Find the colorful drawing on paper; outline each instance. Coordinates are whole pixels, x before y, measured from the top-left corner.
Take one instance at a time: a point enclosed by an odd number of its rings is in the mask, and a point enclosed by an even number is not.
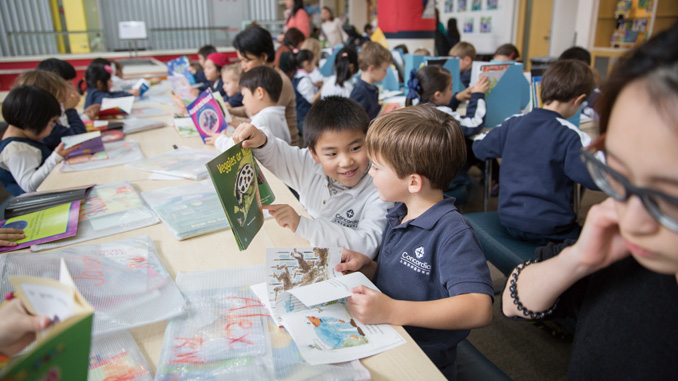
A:
[[[480,11],[481,9],[482,0],[472,0],[471,11]]]
[[[497,10],[498,8],[498,0],[487,0],[487,10]]]
[[[474,27],[474,18],[467,18],[464,20],[463,27],[463,33],[473,33]]]
[[[96,353],[90,353],[90,363],[89,367],[88,380],[93,381],[114,380],[132,380],[150,375],[149,369],[140,364],[138,364],[132,359],[126,350],[116,355],[108,357],[103,357]]]
[[[280,292],[330,279],[330,251],[326,248],[313,248],[313,250],[292,249],[292,252],[279,252],[277,257],[274,261],[275,265],[272,265],[273,277],[271,284],[273,286],[274,296],[273,300],[277,301],[277,297]]]
[[[492,18],[490,17],[481,17],[480,22],[480,33],[492,33]]]
[[[344,305],[335,305],[331,312],[320,308],[310,311],[305,315],[307,326],[312,328],[312,344],[308,344],[311,348],[323,351],[334,350],[368,344],[368,340],[362,329],[356,323]]]
[[[446,13],[450,13],[454,12],[454,1],[452,0],[445,0],[444,7],[444,12]]]
[[[83,221],[94,218],[127,210],[139,208],[143,206],[143,202],[131,184],[118,184],[97,186],[90,192],[80,212],[80,221]]]
[[[467,8],[467,0],[458,0],[458,3],[457,12],[466,12]]]

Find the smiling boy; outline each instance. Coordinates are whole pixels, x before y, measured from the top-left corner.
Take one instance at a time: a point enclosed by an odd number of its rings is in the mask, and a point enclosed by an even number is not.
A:
[[[381,201],[368,173],[370,165],[365,146],[365,138],[370,119],[358,103],[347,98],[335,96],[316,102],[309,111],[305,120],[304,137],[307,149],[292,147],[282,140],[272,137],[266,129],[261,130],[250,124],[241,124],[232,136],[235,142],[246,140],[242,146],[253,148],[254,156],[275,175],[299,193],[300,201],[312,219],[299,216],[290,205],[274,205],[266,206],[280,226],[288,228],[297,235],[310,241],[313,246],[337,246],[362,252],[371,258],[375,257],[386,222],[386,211],[390,204]]]

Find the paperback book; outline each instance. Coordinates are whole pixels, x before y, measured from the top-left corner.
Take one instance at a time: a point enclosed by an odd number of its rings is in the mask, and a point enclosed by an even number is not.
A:
[[[16,197],[10,198],[5,209],[5,217],[9,218],[42,210],[74,201],[84,201],[94,185],[88,185],[84,186],[76,187],[52,191],[48,191],[25,193]]]
[[[180,137],[200,136],[193,122],[192,118],[182,118],[175,117],[173,120],[173,124],[176,130]]]
[[[129,97],[107,98],[103,98],[101,105],[101,108],[98,114],[99,118],[106,117],[110,117],[125,116],[129,114],[132,110],[133,105],[134,101],[134,96],[127,96]]]
[[[104,151],[105,153],[105,148],[103,143],[102,136],[100,131],[94,131],[85,133],[61,137],[61,140],[64,144],[64,149],[68,149],[77,145],[78,147],[67,156],[66,159],[86,155],[92,155],[92,154]]]
[[[124,141],[116,141],[103,143],[106,149],[105,152],[107,156],[107,160],[93,160],[67,161],[63,162],[60,171],[67,172],[88,170],[116,166],[143,159],[144,157],[137,143],[133,140],[126,140]],[[105,133],[114,132],[122,132],[118,131],[108,131]]]
[[[171,76],[182,76],[191,84],[195,84],[195,79],[193,75],[189,70],[191,65],[190,61],[187,56],[182,56],[175,59],[171,60],[166,63],[168,70],[168,74]]]
[[[19,244],[16,246],[4,246],[0,247],[0,252],[12,251],[28,247],[32,245],[40,244],[65,238],[75,236],[78,230],[78,212],[80,208],[81,201],[75,201],[63,204],[49,208],[10,218],[6,220],[0,221],[0,228],[4,228],[23,229],[25,238],[15,241]]]
[[[207,138],[218,134],[227,128],[227,122],[224,111],[221,105],[217,100],[209,87],[197,97],[192,103],[187,106],[187,110],[192,119],[195,126],[203,141]]]

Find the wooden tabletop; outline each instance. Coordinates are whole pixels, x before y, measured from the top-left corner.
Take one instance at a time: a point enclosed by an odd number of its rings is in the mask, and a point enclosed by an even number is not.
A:
[[[163,223],[136,230],[90,241],[84,244],[108,242],[147,234],[153,240],[161,260],[173,278],[180,272],[188,272],[264,264],[266,247],[310,247],[309,242],[278,226],[274,219],[267,219],[247,250],[239,251],[231,230],[220,231],[177,242]],[[401,326],[395,328],[407,340],[406,344],[363,360],[363,364],[370,372],[373,379],[445,379],[442,375]],[[139,192],[185,184],[192,180],[151,180],[147,177],[152,173],[121,166],[102,169],[65,173],[56,168],[40,186],[39,190],[49,190],[94,183],[101,184],[129,180]],[[125,140],[134,140],[139,143],[145,157],[151,157],[171,150],[174,144],[214,152],[214,147],[204,145],[199,137],[180,137],[172,125],[172,106],[153,103],[153,107],[163,108],[169,113],[165,116],[149,118],[167,121],[166,127],[125,136]],[[166,323],[164,321],[130,330],[154,370],[158,365]],[[276,203],[288,203],[302,215],[308,216],[301,205],[281,181],[264,169],[267,178],[276,196]]]

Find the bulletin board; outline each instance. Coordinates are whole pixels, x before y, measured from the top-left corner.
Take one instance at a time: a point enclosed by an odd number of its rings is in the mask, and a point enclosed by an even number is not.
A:
[[[514,24],[514,16],[516,0],[438,0],[438,4],[441,21],[446,29],[448,19],[457,18],[457,24],[462,40],[473,44],[478,53],[487,53],[492,54],[500,45],[513,42]]]

